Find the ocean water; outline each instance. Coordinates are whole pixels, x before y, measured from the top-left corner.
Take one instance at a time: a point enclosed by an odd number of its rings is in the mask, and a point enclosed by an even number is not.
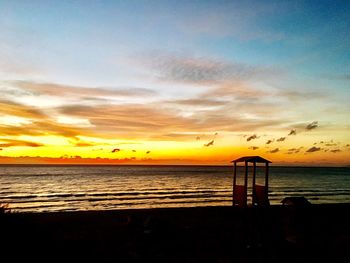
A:
[[[226,166],[48,166],[16,165],[0,165],[0,204],[7,204],[12,211],[23,212],[42,212],[92,210],[100,210],[167,207],[216,206],[231,205],[232,195],[232,167]],[[291,196],[304,196],[312,203],[350,203],[350,167],[343,168],[335,167],[270,167],[269,184],[269,197],[271,204],[279,204],[284,197]],[[263,182],[263,169],[259,167],[257,182]],[[243,173],[240,168],[238,182],[242,181]]]

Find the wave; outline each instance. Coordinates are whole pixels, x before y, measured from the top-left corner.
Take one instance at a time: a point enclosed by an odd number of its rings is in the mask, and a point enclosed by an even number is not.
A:
[[[88,167],[84,166],[76,167],[4,167],[0,166],[0,203],[8,203],[10,208],[20,211],[68,211],[98,209],[117,209],[155,207],[190,206],[223,205],[230,205],[232,198],[232,182],[231,167],[186,167],[182,166],[150,167]],[[279,204],[284,197],[291,196],[304,196],[314,203],[345,202],[350,202],[350,169],[326,168],[305,168],[271,167],[269,199],[272,204]],[[247,192],[251,192],[250,187]]]

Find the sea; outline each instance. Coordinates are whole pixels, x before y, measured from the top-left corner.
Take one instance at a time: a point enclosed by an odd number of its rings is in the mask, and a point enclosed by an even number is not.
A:
[[[99,166],[87,165],[83,166],[73,165],[69,166],[61,165],[0,165],[0,206],[5,206],[13,212],[48,212],[94,210],[136,209],[143,208],[185,207],[206,206],[230,206],[232,201],[232,187],[233,169],[229,166],[138,166],[120,165]],[[288,167],[272,166],[269,170],[269,199],[271,204],[280,204],[283,198],[293,196],[305,196],[312,204],[335,203],[350,203],[350,167]],[[257,184],[264,184],[264,167],[257,167]],[[238,184],[243,182],[243,167],[238,167]],[[248,182],[251,186],[251,177]],[[249,174],[252,172],[250,167]]]

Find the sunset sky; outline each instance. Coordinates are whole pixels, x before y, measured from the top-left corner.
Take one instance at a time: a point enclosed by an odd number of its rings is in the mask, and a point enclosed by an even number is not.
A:
[[[350,165],[350,1],[103,1],[26,1],[0,0],[0,163],[75,163],[228,164],[232,159],[246,155],[259,155],[271,160],[274,164],[311,165]]]

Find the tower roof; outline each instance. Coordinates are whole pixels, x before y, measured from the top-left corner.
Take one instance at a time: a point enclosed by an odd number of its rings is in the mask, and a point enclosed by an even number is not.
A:
[[[258,163],[270,163],[272,162],[259,156],[244,156],[246,157],[241,157],[235,160],[231,161],[231,163],[245,162]]]

